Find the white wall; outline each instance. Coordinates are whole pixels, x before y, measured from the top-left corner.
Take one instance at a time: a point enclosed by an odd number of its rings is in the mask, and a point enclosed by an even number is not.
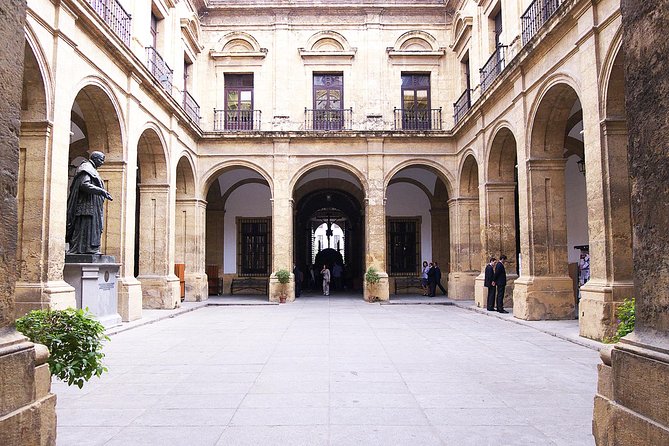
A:
[[[425,193],[418,187],[410,183],[394,183],[389,186],[386,193],[387,198],[386,205],[386,217],[421,217],[421,261],[426,260],[430,261],[432,259],[431,224],[430,203]]]
[[[585,245],[589,244],[588,231],[586,184],[585,176],[578,171],[577,161],[579,160],[578,156],[572,155],[567,160],[565,171],[565,177],[566,183],[565,187],[566,199],[567,221],[567,243],[568,263],[574,263],[579,261],[580,251],[572,248],[577,245]]]
[[[268,186],[255,183],[250,183],[237,188],[229,197],[225,204],[224,239],[224,273],[236,273],[237,261],[237,234],[236,217],[269,217],[272,213],[270,199],[270,191]]]

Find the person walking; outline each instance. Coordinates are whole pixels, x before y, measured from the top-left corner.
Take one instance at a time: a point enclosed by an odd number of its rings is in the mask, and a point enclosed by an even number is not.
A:
[[[302,289],[303,275],[301,271],[296,264],[294,264],[293,275],[294,273],[295,287],[295,298],[300,297]]]
[[[506,255],[501,255],[499,261],[495,266],[495,270],[493,278],[493,284],[497,289],[497,311],[501,313],[508,313],[503,306],[504,295],[506,284],[506,271],[504,265],[507,259]]]
[[[443,286],[441,282],[442,273],[441,272],[438,262],[434,261],[434,266],[436,274],[435,273],[436,286],[442,291],[443,295],[447,295],[447,291],[446,290]],[[435,287],[435,291],[436,293],[436,289]]]
[[[423,290],[423,296],[427,296],[428,294],[428,272],[430,267],[429,266],[427,261],[423,261],[423,266],[421,272],[421,286]]]
[[[427,272],[428,278],[428,297],[434,297],[435,295],[436,283],[436,270],[434,267],[434,263],[430,261],[429,267],[428,274]]]
[[[494,274],[496,261],[496,257],[491,257],[488,264],[486,265],[484,275],[484,285],[487,289],[487,311],[494,311],[495,301],[495,297],[496,289],[493,283]]]
[[[321,275],[323,276],[323,284],[322,282],[323,294],[325,296],[329,296],[329,291],[331,276],[330,271],[327,266],[324,263],[323,268],[321,271]]]

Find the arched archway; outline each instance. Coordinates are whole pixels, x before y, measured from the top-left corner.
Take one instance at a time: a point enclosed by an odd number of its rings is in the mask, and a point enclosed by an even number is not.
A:
[[[502,255],[506,255],[508,259],[506,269],[508,278],[504,306],[506,308],[512,308],[513,283],[518,274],[520,248],[517,165],[517,142],[512,130],[506,126],[501,126],[494,134],[488,155],[486,166],[486,182],[484,186],[485,204],[484,220],[482,227],[482,250],[484,263],[492,256],[498,258]],[[485,290],[483,283],[485,276],[481,275],[477,278],[476,295],[477,306],[484,308],[486,304]]]
[[[344,168],[330,165],[320,165],[306,171],[296,181],[292,193],[294,204],[293,237],[294,264],[305,274],[302,288],[308,292],[313,289],[316,295],[321,288],[320,272],[323,264],[327,264],[332,274],[331,294],[335,295],[344,291],[351,292],[359,292],[362,288],[362,278],[364,271],[363,253],[365,226],[362,201],[364,196],[363,187],[356,176]]]
[[[538,103],[531,127],[529,143],[529,158],[525,163],[527,180],[528,246],[523,246],[521,276],[514,285],[514,316],[527,320],[573,318],[578,288],[577,278],[580,250],[575,250],[577,246],[588,247],[588,235],[585,178],[584,173],[579,172],[579,167],[586,164],[583,141],[583,113],[580,100],[574,88],[563,82],[557,82],[549,87]]]
[[[419,162],[410,164],[395,172],[388,183],[386,190],[386,241],[387,247],[386,268],[390,278],[390,291],[398,294],[402,292],[421,293],[419,287],[405,288],[398,285],[406,281],[406,277],[420,277],[423,261],[438,263],[443,287],[448,287],[449,274],[451,266],[449,215],[450,184],[441,171],[437,170],[432,166]]]
[[[482,253],[480,223],[479,190],[479,167],[476,158],[470,153],[464,157],[458,179],[457,196],[449,200],[451,236],[451,272],[449,276],[449,297],[456,299],[473,299],[475,295],[475,279],[479,274],[484,261]]]
[[[204,242],[204,229],[206,214],[206,202],[199,198],[196,194],[194,167],[189,156],[183,155],[177,164],[175,175],[176,194],[175,217],[175,273],[181,280],[180,296],[182,300],[193,301],[201,301],[207,299],[208,294],[205,271]]]
[[[168,163],[162,137],[158,129],[151,126],[142,131],[137,143],[137,169],[135,223],[135,244],[134,269],[135,275],[142,285],[142,299],[144,308],[174,308],[179,305],[180,287],[178,278],[174,275],[169,255],[170,227],[170,187],[168,173]]]
[[[251,166],[232,164],[216,169],[204,184],[208,184],[206,199],[206,241],[205,245],[206,271],[209,283],[208,295],[256,295],[267,296],[267,282],[272,270],[272,195],[270,186],[265,177]]]

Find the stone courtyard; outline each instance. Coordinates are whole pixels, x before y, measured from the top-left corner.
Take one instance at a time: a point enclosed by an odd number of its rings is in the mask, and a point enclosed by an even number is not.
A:
[[[359,296],[303,297],[288,305],[206,306],[113,335],[105,348],[108,373],[79,389],[54,381],[52,391],[57,394],[58,445],[398,445],[594,445],[591,426],[599,356],[596,350],[544,333],[537,329],[452,305],[385,305],[364,303]]]

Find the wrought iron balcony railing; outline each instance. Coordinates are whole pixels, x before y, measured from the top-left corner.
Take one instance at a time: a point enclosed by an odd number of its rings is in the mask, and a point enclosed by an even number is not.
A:
[[[183,100],[182,104],[183,108],[188,116],[192,120],[197,124],[199,124],[200,114],[200,106],[188,91],[183,91]]]
[[[146,47],[147,55],[147,66],[152,75],[158,80],[166,91],[171,94],[172,90],[172,80],[173,72],[154,47]]]
[[[324,131],[349,130],[352,128],[352,108],[346,109],[331,109],[327,110],[313,109],[309,109],[305,108],[305,130]]]
[[[498,45],[494,52],[480,70],[480,77],[481,93],[485,92],[494,81],[500,74],[504,68],[506,63],[505,61],[506,47],[505,45]]]
[[[243,131],[260,130],[261,118],[261,110],[218,109],[214,109],[214,131]]]
[[[564,0],[534,0],[523,14],[521,17],[522,29],[522,44],[525,45],[552,16],[564,2]]]
[[[441,130],[442,126],[441,117],[442,109],[407,110],[394,108],[394,130],[417,130],[421,131],[430,130]]]
[[[462,118],[471,108],[471,89],[466,89],[454,104],[454,124],[457,124]]]
[[[131,16],[125,10],[117,0],[86,0],[96,12],[110,27],[127,46],[130,46],[131,26]]]

